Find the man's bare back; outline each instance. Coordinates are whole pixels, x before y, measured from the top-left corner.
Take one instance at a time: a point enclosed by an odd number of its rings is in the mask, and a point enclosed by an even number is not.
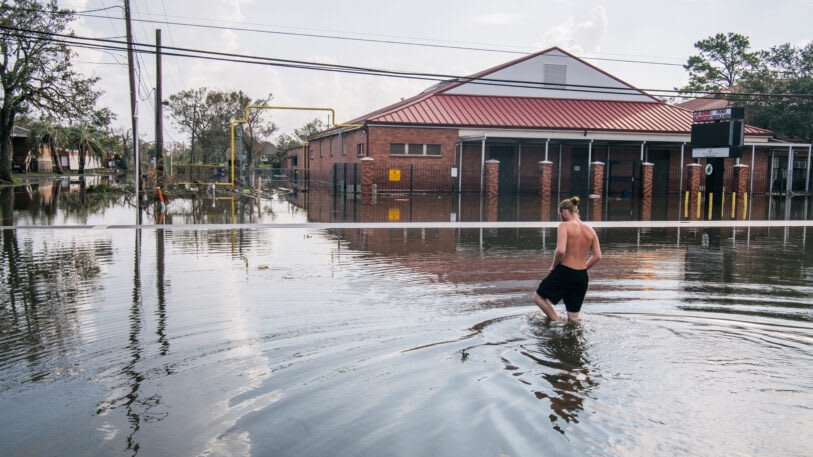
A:
[[[563,210],[563,219],[568,218],[561,222],[557,231],[557,249],[554,257],[561,253],[561,259],[559,263],[570,268],[578,270],[585,270],[590,268],[597,262],[600,257],[595,251],[600,251],[597,235],[592,228],[580,220],[578,216]],[[591,254],[590,259],[586,258],[589,252]],[[553,268],[558,263],[554,260]]]
[[[591,227],[580,220],[577,206],[579,201],[577,196],[560,203],[559,215],[562,220],[557,229],[557,245],[551,267],[548,275],[542,282],[534,295],[534,301],[549,318],[555,321],[563,321],[558,316],[553,308],[553,304],[564,298],[567,309],[568,321],[577,323],[588,280],[586,271],[595,265],[601,258],[601,251],[597,235]],[[563,276],[576,276],[575,282],[563,289]],[[569,272],[559,271],[562,267],[566,268]],[[553,303],[547,299],[552,296]]]

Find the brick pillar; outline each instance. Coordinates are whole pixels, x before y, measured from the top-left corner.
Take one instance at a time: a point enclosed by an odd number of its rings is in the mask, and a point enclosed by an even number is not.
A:
[[[701,204],[700,186],[701,188],[701,176],[703,172],[703,168],[701,164],[697,163],[692,163],[687,165],[688,181],[689,181],[688,186],[689,197],[686,212],[690,220],[696,220],[702,218],[702,207],[701,210],[701,214],[698,216],[698,208]]]
[[[546,198],[542,197],[540,204],[540,220],[544,222],[548,222],[552,220],[551,211],[551,200],[549,196]]]
[[[604,174],[605,164],[602,162],[593,162],[591,165],[591,177],[590,196],[596,196],[600,198],[604,195]]]
[[[651,219],[652,198],[653,192],[653,183],[654,163],[644,162],[641,169],[642,175],[642,186],[641,191],[642,195],[641,204],[641,221],[650,221]]]
[[[499,168],[500,162],[496,160],[489,160],[485,162],[485,190],[488,198],[497,197],[499,190]]]
[[[594,194],[589,196],[590,214],[590,221],[601,221],[603,212],[603,197],[599,194]],[[603,163],[602,166],[603,169]]]
[[[747,199],[751,197],[747,195],[748,190],[749,166],[742,164],[738,164],[734,166],[734,176],[735,180],[734,189],[736,193],[735,210],[735,219],[747,219]]]
[[[552,187],[552,162],[548,161],[541,161],[537,164],[539,183],[539,194],[543,202],[545,201],[550,202]]]
[[[362,177],[362,188],[361,186],[362,202],[370,202],[373,198],[374,170],[374,159],[370,157],[365,157],[361,159]]]
[[[647,198],[651,199],[653,190],[653,177],[654,163],[644,162],[641,169],[642,175],[642,189],[641,187],[642,196],[645,200]]]
[[[488,222],[496,222],[498,219],[498,208],[499,200],[497,194],[488,194],[486,198],[485,207],[485,220]]]
[[[498,209],[499,181],[499,161],[495,160],[489,160],[485,162],[486,211],[486,220],[489,222],[493,222],[497,221]]]

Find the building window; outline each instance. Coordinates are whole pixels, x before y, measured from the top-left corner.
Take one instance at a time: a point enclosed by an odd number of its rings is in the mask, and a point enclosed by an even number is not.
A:
[[[314,152],[313,148],[309,147],[308,150],[309,150],[309,154],[310,160],[313,160],[314,158]]]
[[[407,154],[410,155],[423,155],[424,145],[422,144],[408,144],[407,147]]]
[[[332,143],[332,139],[330,139],[329,141],[328,139],[329,147],[329,156],[332,157],[333,157]]]
[[[364,145],[363,143],[359,143],[358,145],[357,143],[357,157],[364,157]]]
[[[544,64],[544,81],[546,84],[565,85],[566,83],[567,69],[567,65]]]
[[[323,140],[320,140],[319,143],[320,155],[319,155],[321,159],[323,156]]]
[[[408,156],[441,156],[441,144],[414,144],[392,143],[390,146],[390,156],[399,156],[403,155]]]

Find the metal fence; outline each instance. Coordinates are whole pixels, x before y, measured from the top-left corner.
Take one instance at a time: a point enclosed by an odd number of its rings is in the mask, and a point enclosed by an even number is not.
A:
[[[372,164],[372,175],[377,191],[385,193],[468,192],[480,192],[481,176],[479,169],[464,169],[462,176],[453,176],[451,165],[410,165]],[[254,169],[252,176],[261,177],[264,186],[278,186],[302,190],[306,189],[361,194],[362,168],[358,163],[333,164],[329,169]],[[787,189],[787,169],[777,168],[763,170],[748,169],[747,186],[748,192],[754,194],[785,194]],[[189,178],[196,176],[214,178],[219,182],[229,182],[229,168],[219,167],[199,167]],[[519,193],[538,193],[538,178],[535,171],[522,170]],[[676,194],[689,189],[689,174],[684,170],[682,180],[669,178],[666,194]],[[794,193],[805,192],[805,186],[809,183],[804,170],[794,169],[792,187]],[[731,192],[734,188],[734,168],[727,167],[724,174],[724,190]],[[553,177],[553,192],[570,191],[569,189],[557,189],[557,184],[561,181],[556,173]],[[679,168],[675,167],[670,173],[679,173]],[[605,177],[605,188],[610,178]]]

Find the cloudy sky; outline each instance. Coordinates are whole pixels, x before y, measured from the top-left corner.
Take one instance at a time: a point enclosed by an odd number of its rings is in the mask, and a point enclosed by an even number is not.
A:
[[[465,76],[556,45],[630,84],[645,90],[670,90],[685,84],[688,76],[682,66],[696,51],[693,43],[718,33],[737,32],[750,38],[752,49],[758,50],[785,43],[801,45],[812,39],[810,32],[813,0],[786,0],[771,2],[748,0],[507,0],[500,2],[476,0],[412,0],[406,1],[358,0],[351,2],[296,0],[130,0],[135,42],[154,45],[156,29],[162,29],[162,46],[196,50],[411,73]],[[272,105],[333,108],[340,123],[416,94],[434,83],[426,80],[340,73],[284,67],[165,56],[163,60],[163,98],[179,91],[204,87],[220,90],[242,90],[254,99],[272,93]],[[129,91],[126,54],[78,49],[75,61],[82,72],[101,77],[100,88],[106,91],[101,102],[118,114],[117,126],[129,127]],[[59,0],[60,5],[82,13],[72,28],[77,36],[124,40],[123,0]],[[137,60],[140,136],[149,142],[153,137],[154,114],[155,56],[143,53]],[[287,134],[321,114],[317,112],[274,111],[271,118]],[[167,119],[165,141],[189,142]]]

